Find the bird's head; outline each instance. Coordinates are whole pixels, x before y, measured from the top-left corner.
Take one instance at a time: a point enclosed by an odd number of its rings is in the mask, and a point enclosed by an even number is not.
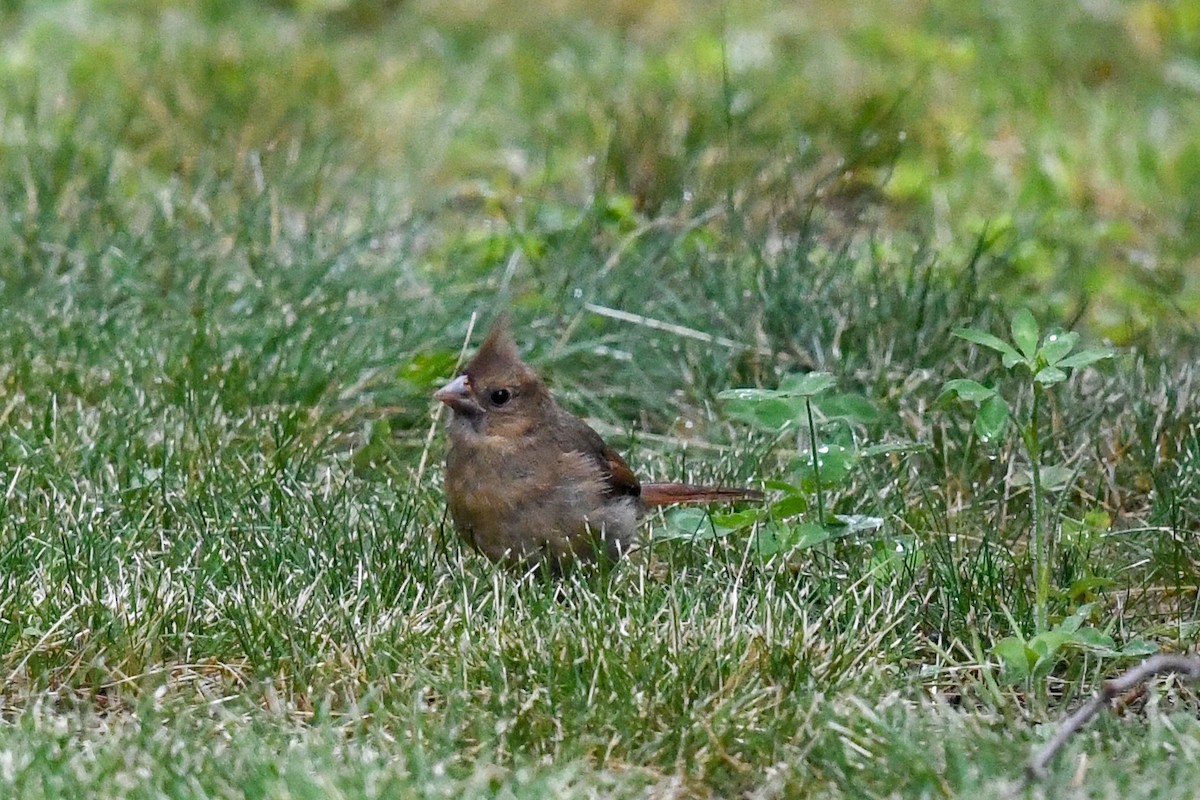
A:
[[[549,397],[547,390],[535,371],[522,361],[511,334],[508,314],[502,314],[496,321],[477,352],[458,376],[434,393],[434,398],[450,407],[456,420],[467,424],[478,433],[497,435],[524,433],[531,427]]]

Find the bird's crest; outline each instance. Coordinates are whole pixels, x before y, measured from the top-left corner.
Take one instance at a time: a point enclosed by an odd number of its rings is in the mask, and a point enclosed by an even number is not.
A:
[[[468,362],[464,370],[472,384],[483,385],[511,383],[518,384],[537,381],[537,374],[523,362],[511,332],[511,320],[507,312],[502,312],[495,320],[488,334],[473,358]]]

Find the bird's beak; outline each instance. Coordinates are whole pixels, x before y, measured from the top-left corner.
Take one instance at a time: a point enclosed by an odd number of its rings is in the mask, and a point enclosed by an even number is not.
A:
[[[434,393],[433,397],[456,411],[470,414],[482,411],[473,398],[472,391],[468,378],[465,374],[458,376]]]

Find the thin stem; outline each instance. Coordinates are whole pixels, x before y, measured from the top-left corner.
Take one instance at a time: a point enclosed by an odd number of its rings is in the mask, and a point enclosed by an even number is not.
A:
[[[1033,386],[1033,398],[1030,422],[1024,438],[1031,465],[1032,493],[1032,519],[1031,546],[1035,585],[1035,633],[1042,633],[1048,629],[1048,606],[1050,590],[1050,544],[1043,511],[1043,491],[1040,470],[1040,451],[1039,418],[1041,395],[1040,385],[1035,382]]]
[[[821,482],[817,440],[814,417],[812,411],[811,398],[805,398],[807,418],[810,434],[810,444],[813,470],[816,489],[816,497],[819,523],[823,528],[825,525],[823,491]]]

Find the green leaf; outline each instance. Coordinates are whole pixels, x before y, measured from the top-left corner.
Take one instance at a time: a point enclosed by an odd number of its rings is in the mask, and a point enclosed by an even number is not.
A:
[[[1111,636],[1091,627],[1084,627],[1075,632],[1072,639],[1073,643],[1095,652],[1105,655],[1114,656],[1119,654],[1115,642]]]
[[[1020,355],[1010,344],[991,334],[974,328],[958,328],[953,331],[953,335],[980,345],[1001,353],[1005,358],[1005,366],[1010,367],[1009,358],[1013,359],[1013,363],[1022,360]]]
[[[1019,309],[1014,315],[1011,324],[1011,331],[1014,342],[1028,362],[1033,362],[1037,354],[1038,349],[1039,329],[1036,321],[1029,309]]]
[[[784,530],[780,525],[772,523],[759,527],[754,536],[754,547],[759,558],[765,560],[788,549],[784,541],[786,537]]]
[[[1093,542],[1097,541],[1110,526],[1110,519],[1104,511],[1089,511],[1084,514],[1083,518],[1078,519],[1065,515],[1061,516],[1061,533],[1060,540],[1065,544],[1078,548],[1087,549]]]
[[[823,416],[829,419],[845,419],[863,424],[871,424],[882,420],[882,415],[876,406],[863,396],[856,394],[837,394],[814,401],[814,405],[818,408]]]
[[[788,375],[781,380],[779,391],[781,396],[796,397],[812,397],[822,393],[836,386],[836,379],[832,374],[824,372],[811,372],[809,373]]]
[[[761,511],[755,507],[737,512],[722,514],[712,514],[711,518],[714,526],[719,529],[735,530],[750,526],[759,519]]]
[[[886,455],[896,453],[910,453],[927,452],[930,448],[929,444],[910,442],[898,442],[887,442],[862,448],[859,452],[860,457],[871,457],[881,455]]]
[[[807,511],[810,506],[808,499],[804,495],[794,494],[785,497],[770,506],[772,515],[778,519],[785,519],[789,517],[796,516]]]
[[[996,390],[985,386],[973,380],[967,379],[955,379],[946,382],[943,387],[942,395],[939,400],[943,397],[955,395],[968,402],[981,403],[996,395]]]
[[[759,556],[765,559],[777,554],[814,547],[830,539],[832,535],[831,531],[815,522],[807,522],[796,524],[769,524],[758,529],[755,545]]]
[[[1017,637],[1008,637],[998,642],[993,646],[992,651],[1001,661],[1006,679],[1013,682],[1024,680],[1029,674],[1038,656],[1031,652],[1024,641]]]
[[[1074,580],[1066,591],[1068,597],[1075,600],[1084,599],[1095,596],[1096,590],[1107,588],[1117,585],[1114,579],[1091,576]]]
[[[655,540],[687,540],[720,538],[737,529],[717,525],[707,511],[701,508],[679,508],[668,512],[666,516],[666,526],[655,531],[654,536]]]
[[[816,490],[817,472],[822,486],[829,487],[843,483],[857,464],[858,457],[855,451],[839,445],[821,445],[816,449],[817,465],[817,471],[814,470],[812,460],[812,452],[804,453],[792,460],[790,464],[791,469],[801,476],[801,486],[807,491],[812,492]]]
[[[1058,362],[1057,366],[1063,369],[1068,369],[1086,366],[1101,360],[1114,357],[1115,353],[1111,348],[1093,348],[1081,351],[1063,359]]]
[[[781,396],[779,391],[775,390],[752,388],[738,388],[724,390],[718,393],[717,397],[721,400],[730,401],[764,402],[764,401],[777,399]]]
[[[836,516],[836,521],[840,523],[844,526],[843,534],[856,533],[860,533],[866,531],[877,531],[883,528],[884,522],[882,517],[854,514],[844,514]]]
[[[772,490],[781,491],[791,495],[799,494],[802,491],[794,485],[785,481],[777,480],[768,480],[763,483],[765,488]]]
[[[1064,332],[1056,331],[1047,335],[1042,344],[1039,354],[1040,358],[1049,366],[1054,366],[1066,356],[1075,346],[1080,336],[1074,332]]]
[[[911,567],[918,567],[924,564],[925,558],[920,541],[914,536],[895,536],[897,537],[877,538],[873,545],[873,552],[870,560],[869,571],[882,576],[893,576],[907,564]]]
[[[762,430],[777,431],[794,422],[799,417],[794,403],[774,396],[757,396],[728,400],[725,410],[730,417],[753,426]],[[763,390],[735,390],[749,392],[758,392]]]
[[[817,522],[801,523],[793,529],[794,549],[806,549],[823,543],[831,538],[832,533],[827,527],[823,527]]]
[[[1073,633],[1081,628],[1087,620],[1094,606],[1092,603],[1088,603],[1079,608],[1072,614],[1063,619],[1062,622],[1055,626],[1055,630],[1068,633]]]
[[[835,385],[834,377],[827,373],[809,373],[801,375],[793,375],[785,377],[779,389],[740,388],[724,390],[717,395],[718,399],[726,402],[728,413],[732,416],[770,430],[777,430],[783,425],[800,417],[804,409],[803,400],[825,391]]]
[[[1027,643],[1027,648],[1037,656],[1032,670],[1034,675],[1041,676],[1047,675],[1059,658],[1062,650],[1065,646],[1073,641],[1074,634],[1069,632],[1055,629],[1041,633],[1031,639]]]
[[[1122,656],[1137,657],[1149,656],[1157,653],[1159,649],[1157,645],[1140,639],[1136,639],[1128,642],[1118,651]]]
[[[1038,370],[1034,377],[1037,382],[1044,386],[1051,386],[1066,380],[1067,376],[1066,372],[1057,367],[1049,366]]]
[[[1060,651],[1064,645],[1071,641],[1074,632],[1057,629],[1052,629],[1041,633],[1033,637],[1026,643],[1029,650],[1037,654],[1040,659],[1053,655]]]
[[[1042,488],[1047,491],[1058,492],[1067,488],[1075,474],[1074,470],[1058,465],[1043,465],[1040,470],[1040,476]]]
[[[1006,401],[999,394],[995,394],[981,405],[974,422],[974,429],[978,437],[986,444],[1002,438],[1007,426],[1009,417],[1009,409]]]

